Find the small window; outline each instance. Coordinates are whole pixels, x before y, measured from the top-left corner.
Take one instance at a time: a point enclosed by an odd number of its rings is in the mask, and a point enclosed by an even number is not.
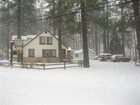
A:
[[[44,36],[40,36],[39,39],[39,44],[44,45],[45,45],[45,37]]]
[[[28,49],[28,56],[31,57],[35,57],[35,49]]]
[[[52,37],[47,37],[47,43],[48,45],[52,45]]]

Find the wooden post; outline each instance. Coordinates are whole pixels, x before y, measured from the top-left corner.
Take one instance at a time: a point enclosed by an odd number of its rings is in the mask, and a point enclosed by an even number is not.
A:
[[[13,42],[10,42],[10,51],[11,49],[10,54],[10,64],[12,67],[13,63]]]
[[[45,71],[45,64],[43,64],[43,67]]]
[[[66,61],[64,61],[64,70],[66,70]]]
[[[21,59],[20,57],[21,61],[21,65],[23,66],[23,39],[22,41],[22,45],[21,46],[22,48],[21,53],[21,57],[20,55]]]

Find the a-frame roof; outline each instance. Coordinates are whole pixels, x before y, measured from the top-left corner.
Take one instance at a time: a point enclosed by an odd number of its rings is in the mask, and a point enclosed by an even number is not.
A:
[[[24,47],[31,43],[32,41],[38,37],[44,32],[50,33],[50,35],[51,35],[55,38],[56,38],[58,42],[58,38],[48,30],[46,29],[44,30],[39,34],[37,35],[32,39],[23,46]],[[63,42],[62,44],[67,48],[68,48]]]

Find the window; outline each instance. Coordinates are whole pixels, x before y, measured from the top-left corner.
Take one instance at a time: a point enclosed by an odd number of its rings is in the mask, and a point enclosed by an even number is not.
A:
[[[47,37],[47,44],[52,45],[52,37]]]
[[[44,36],[40,36],[39,39],[39,44],[44,45],[45,45],[45,37]]]
[[[52,37],[50,37],[40,36],[39,39],[39,44],[43,45],[48,44],[48,45],[52,45]]]
[[[42,49],[42,57],[56,57],[56,50],[54,49]]]
[[[79,57],[79,54],[75,54],[75,57]]]
[[[31,57],[35,57],[35,49],[28,49],[28,56]]]

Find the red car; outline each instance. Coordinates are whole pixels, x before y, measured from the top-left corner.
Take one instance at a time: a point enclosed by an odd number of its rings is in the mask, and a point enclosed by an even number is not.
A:
[[[102,56],[100,59],[100,61],[107,61],[111,59],[111,56]]]
[[[99,53],[98,59],[101,61],[106,61],[111,59],[111,54],[109,53],[101,53],[100,55]]]
[[[130,57],[125,57],[121,54],[116,54],[118,55],[114,55],[111,57],[111,61],[116,62],[129,62],[130,61]]]

